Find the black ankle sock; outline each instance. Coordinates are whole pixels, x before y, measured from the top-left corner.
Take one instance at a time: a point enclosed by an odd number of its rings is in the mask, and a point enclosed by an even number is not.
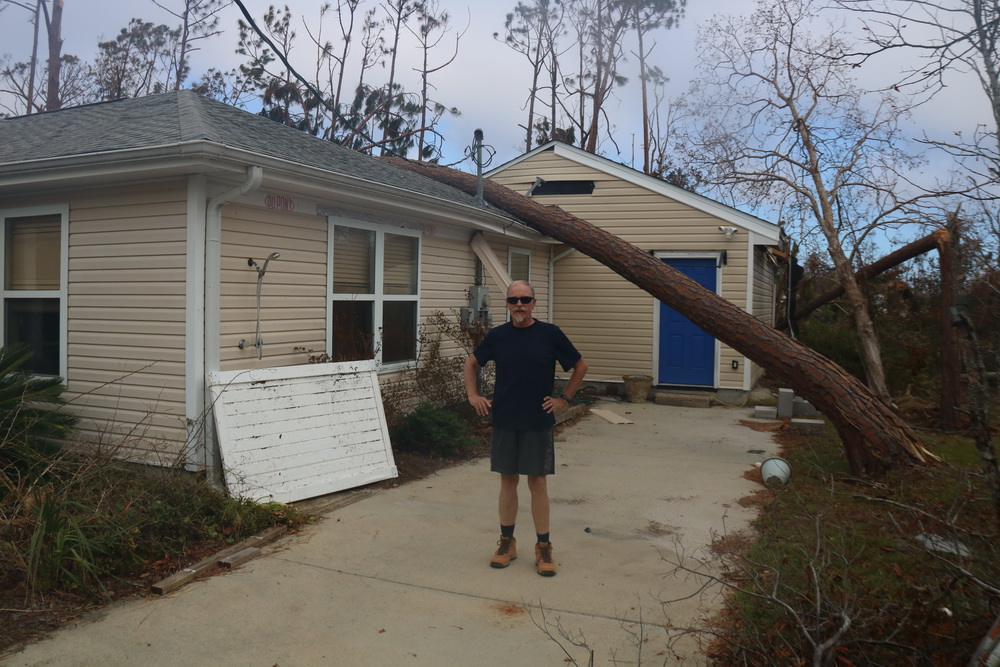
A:
[[[507,526],[501,525],[501,536],[504,537],[509,537],[507,538],[513,537],[514,531],[515,526],[513,525]]]
[[[549,537],[549,533],[544,533],[546,534],[536,534],[537,538],[538,543],[547,543],[550,541]]]

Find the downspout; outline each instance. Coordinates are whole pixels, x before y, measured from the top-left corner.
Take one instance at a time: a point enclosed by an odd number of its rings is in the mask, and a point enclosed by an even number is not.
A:
[[[557,255],[553,255],[555,248],[550,248],[549,273],[549,287],[548,310],[547,321],[554,322],[554,313],[555,291],[554,287],[555,275],[555,263],[576,252],[576,248],[569,248]]]
[[[222,210],[226,203],[237,197],[246,195],[258,189],[261,185],[263,173],[261,166],[252,165],[247,167],[247,178],[243,183],[210,198],[206,208],[205,283],[204,367],[202,376],[204,384],[202,393],[205,409],[205,431],[204,462],[206,473],[212,480],[214,474],[220,471],[218,452],[214,438],[214,423],[208,408],[211,404],[208,394],[208,373],[220,370],[221,252]]]

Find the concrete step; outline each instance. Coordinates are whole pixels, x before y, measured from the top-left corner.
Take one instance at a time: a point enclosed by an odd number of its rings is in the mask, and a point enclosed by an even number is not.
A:
[[[664,405],[680,407],[705,408],[711,407],[712,403],[712,399],[711,395],[700,393],[694,394],[658,391],[654,393],[654,402],[658,405]]]

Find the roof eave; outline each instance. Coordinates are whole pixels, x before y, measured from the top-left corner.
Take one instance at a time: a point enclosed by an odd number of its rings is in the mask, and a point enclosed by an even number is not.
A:
[[[553,141],[538,147],[499,166],[484,175],[489,177],[540,153],[552,151],[557,155],[654,191],[754,233],[758,237],[765,241],[764,245],[779,244],[780,231],[777,225],[706,197],[677,187],[613,161],[561,142]]]
[[[547,237],[489,208],[464,204],[334,171],[301,165],[293,162],[205,141],[193,141],[149,148],[122,150],[8,163],[0,166],[0,194],[23,194],[107,183],[139,182],[174,176],[205,175],[224,182],[238,183],[243,179],[247,165],[257,165],[264,168],[264,186],[299,192],[364,210],[373,208],[385,211],[394,211],[427,221],[444,222],[507,235],[523,240],[539,241]]]

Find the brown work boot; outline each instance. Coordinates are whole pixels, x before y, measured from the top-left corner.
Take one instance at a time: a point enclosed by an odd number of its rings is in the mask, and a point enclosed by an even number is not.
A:
[[[512,537],[506,537],[502,536],[498,542],[498,548],[492,557],[489,565],[494,568],[504,568],[508,566],[512,560],[517,559],[516,548],[516,539]]]
[[[550,541],[543,543],[536,543],[535,548],[535,561],[538,574],[544,576],[554,576],[556,573],[556,566],[552,552],[552,545]]]

